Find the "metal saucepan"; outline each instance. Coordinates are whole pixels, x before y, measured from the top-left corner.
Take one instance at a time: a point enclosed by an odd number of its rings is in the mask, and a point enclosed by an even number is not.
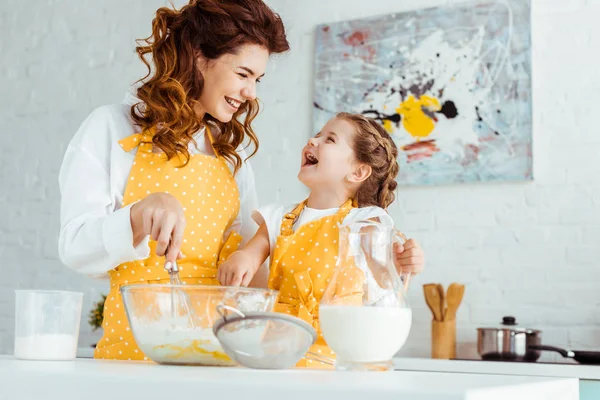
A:
[[[560,353],[563,357],[570,358],[581,364],[596,365],[600,365],[600,352],[588,351],[579,351],[567,350],[560,348],[552,346],[538,345],[534,345],[530,347],[532,350],[545,351],[552,351]]]
[[[531,347],[541,345],[541,330],[522,328],[518,327],[514,317],[507,316],[503,318],[501,326],[493,328],[478,328],[478,353],[484,360],[499,361],[516,361],[533,362],[537,361],[541,354],[540,350]]]

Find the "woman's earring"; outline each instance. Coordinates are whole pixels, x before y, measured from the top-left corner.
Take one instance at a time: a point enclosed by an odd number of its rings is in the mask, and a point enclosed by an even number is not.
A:
[[[345,181],[348,182],[350,182],[350,178],[349,175],[346,175],[345,177]]]

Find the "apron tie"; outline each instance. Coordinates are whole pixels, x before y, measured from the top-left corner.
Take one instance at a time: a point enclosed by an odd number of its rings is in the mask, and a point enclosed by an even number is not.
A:
[[[318,322],[315,316],[318,312],[319,303],[314,295],[312,279],[307,271],[302,271],[294,274],[294,278],[297,287],[298,297],[296,298],[282,298],[280,304],[285,311],[297,316],[318,330]]]
[[[131,274],[130,269],[135,269],[136,267],[132,262],[129,267],[124,269],[128,265],[122,265],[115,269],[108,272],[110,279],[110,288],[117,288],[123,285],[163,283],[170,283],[170,277],[163,267],[164,263],[159,264],[162,266],[149,266],[148,269],[155,270],[157,276],[149,278],[140,277],[147,274],[140,273],[136,274]],[[193,281],[200,280],[204,281],[209,280],[216,280],[217,273],[217,269],[213,267],[194,265],[193,260],[178,261],[178,265],[180,270],[180,276],[182,281],[186,281],[190,283]],[[193,271],[193,277],[188,277],[188,271]]]
[[[138,146],[139,146],[142,140],[143,136],[141,133],[136,133],[120,140],[118,142],[121,147],[124,151],[129,152]]]
[[[118,141],[119,144],[124,151],[129,152],[138,147],[139,146],[144,149],[144,152],[151,153],[153,144],[152,139],[152,134],[146,130],[142,132],[136,133],[126,137]]]

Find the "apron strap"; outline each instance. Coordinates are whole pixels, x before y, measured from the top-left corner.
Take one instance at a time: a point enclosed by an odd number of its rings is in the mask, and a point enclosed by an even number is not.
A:
[[[299,217],[302,211],[306,207],[307,199],[301,203],[293,210],[290,212],[285,214],[283,218],[280,231],[280,235],[285,236],[290,236],[293,232],[293,226]]]
[[[220,158],[220,156],[218,152],[215,148],[214,145],[214,139],[211,132],[209,127],[208,124],[205,124],[205,132],[207,136],[209,139],[209,141],[213,150],[213,151],[218,158]]]
[[[295,208],[295,209],[288,213],[284,214],[282,221],[280,232],[280,235],[284,236],[288,236],[293,234],[293,227],[307,203],[307,198]],[[335,216],[339,218],[340,222],[345,218],[350,211],[354,208],[356,203],[353,199],[349,199],[340,207]]]
[[[340,222],[344,219],[353,208],[357,208],[358,204],[356,200],[354,199],[348,199],[340,208],[338,212],[337,211],[336,216],[340,217]]]
[[[129,152],[139,146],[141,151],[147,153],[153,153],[153,145],[152,138],[155,132],[155,128],[148,130],[144,130],[140,133],[136,133],[120,140],[118,142],[125,152]],[[214,140],[209,128],[208,125],[205,125],[205,130],[214,153],[219,160],[221,157],[217,150],[214,147]]]

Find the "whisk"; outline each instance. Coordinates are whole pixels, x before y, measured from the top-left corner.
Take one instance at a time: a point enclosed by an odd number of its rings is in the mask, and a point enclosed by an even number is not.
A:
[[[193,318],[192,309],[190,306],[191,302],[188,296],[185,291],[176,287],[175,285],[182,285],[179,275],[179,269],[176,261],[172,263],[172,269],[167,269],[165,263],[165,270],[169,273],[170,279],[170,284],[174,286],[171,289],[171,304],[172,316],[174,320],[177,316],[177,310],[175,296],[176,298],[176,291],[179,298],[179,300],[183,303],[183,307],[188,317],[191,328],[194,328],[194,322]]]

